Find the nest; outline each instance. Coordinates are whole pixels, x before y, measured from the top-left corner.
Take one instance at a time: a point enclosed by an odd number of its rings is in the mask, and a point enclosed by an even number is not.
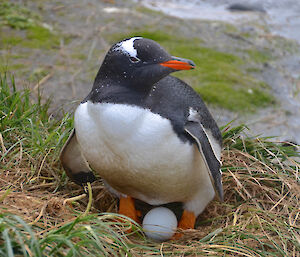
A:
[[[212,201],[198,218],[195,229],[184,232],[184,236],[178,241],[170,241],[156,247],[163,247],[163,252],[171,254],[180,253],[218,255],[225,252],[233,255],[238,254],[246,256],[260,256],[254,249],[264,249],[264,251],[276,254],[275,248],[283,249],[281,255],[299,256],[297,249],[300,243],[299,204],[300,195],[299,178],[299,164],[293,159],[288,158],[284,161],[274,158],[267,164],[245,151],[227,147],[222,153],[223,171],[224,202]],[[46,230],[75,219],[76,214],[84,212],[87,204],[87,197],[73,203],[66,203],[66,199],[83,194],[83,189],[71,182],[55,180],[49,177],[49,171],[46,166],[40,170],[39,177],[27,176],[31,171],[19,164],[18,168],[5,170],[1,173],[0,180],[1,189],[0,198],[1,202],[0,207],[3,211],[17,214],[30,224],[34,224]],[[92,184],[94,198],[91,213],[117,212],[117,199],[108,192],[100,180]],[[134,237],[130,240],[136,241]]]

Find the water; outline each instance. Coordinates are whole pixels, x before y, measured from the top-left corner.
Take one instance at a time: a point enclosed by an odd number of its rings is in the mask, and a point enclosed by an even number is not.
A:
[[[265,69],[262,75],[264,80],[270,85],[275,96],[281,104],[281,108],[274,109],[270,108],[261,110],[255,115],[244,120],[241,117],[240,122],[246,122],[254,133],[266,136],[277,136],[281,140],[290,140],[300,144],[300,94],[296,92],[300,90],[300,0],[267,0],[263,1],[251,0],[172,0],[168,1],[150,0],[141,0],[140,2],[149,8],[163,12],[169,15],[185,19],[196,19],[203,20],[222,21],[236,25],[246,24],[250,21],[254,21],[268,28],[270,34],[278,35],[298,42],[299,46],[299,52],[283,58],[277,62],[275,67]],[[232,11],[228,10],[229,5],[239,3],[248,5],[252,5],[265,10],[265,12],[250,12]]]

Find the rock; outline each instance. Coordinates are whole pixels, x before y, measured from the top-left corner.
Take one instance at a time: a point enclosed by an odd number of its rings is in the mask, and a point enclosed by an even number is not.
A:
[[[255,4],[241,3],[236,3],[228,6],[227,9],[231,11],[235,11],[252,12],[259,12],[266,13],[265,9],[259,4]]]

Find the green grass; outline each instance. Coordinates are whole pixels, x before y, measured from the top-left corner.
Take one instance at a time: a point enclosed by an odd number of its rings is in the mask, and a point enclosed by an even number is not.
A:
[[[11,3],[7,1],[2,1],[0,4],[0,47],[5,48],[18,45],[23,47],[32,48],[46,49],[57,48],[59,45],[60,35],[51,31],[51,29],[43,23],[39,15],[25,7],[15,3]],[[12,30],[2,30],[6,26],[12,28]],[[19,33],[21,29],[24,31],[23,35]]]
[[[18,31],[13,30],[8,32],[1,31],[1,26],[0,29],[0,46],[3,48],[7,48],[15,46],[19,46],[27,48],[38,49],[51,49],[59,47],[60,37],[59,35],[54,33],[47,28],[40,25],[35,25],[28,28],[24,31],[24,35],[21,36]]]
[[[0,44],[3,48],[7,46],[15,46],[21,43],[23,39],[21,36],[13,35],[15,36],[8,36],[3,33],[0,30],[1,41],[0,39]]]
[[[11,64],[7,64],[3,63],[1,64],[0,65],[0,72],[3,73],[7,71],[8,70],[12,70],[10,71],[22,69],[26,67],[26,65],[21,63]]]
[[[154,16],[154,17],[157,16],[162,16],[165,14],[159,11],[154,10],[143,6],[142,5],[138,5],[136,9],[137,12],[142,13],[148,14]]]
[[[171,55],[190,59],[194,61],[196,65],[196,69],[192,71],[187,71],[175,73],[175,75],[191,84],[194,88],[204,99],[208,103],[234,111],[241,112],[254,112],[258,108],[262,108],[273,104],[275,100],[270,94],[268,88],[258,80],[252,77],[245,72],[243,66],[246,66],[245,60],[236,55],[222,52],[203,46],[200,40],[195,38],[184,39],[178,36],[169,34],[163,31],[157,31],[145,30],[143,31],[138,31],[123,35],[117,35],[113,36],[111,41],[116,41],[133,36],[141,36],[155,40],[168,50]],[[248,53],[254,61],[266,61],[268,57],[257,51],[253,51],[249,50]]]
[[[28,9],[18,4],[12,3],[8,1],[4,1],[2,0],[0,3],[0,26],[3,25],[7,25],[13,28],[18,29],[26,29],[32,26],[37,23],[40,19],[40,17],[32,12]]]
[[[248,55],[254,62],[259,63],[265,63],[271,60],[272,58],[270,53],[266,50],[265,51],[259,50],[250,49],[246,51]]]
[[[3,161],[8,153],[14,157],[7,162],[5,166],[9,167],[13,167],[18,165],[15,159],[19,150],[20,145],[25,148],[28,155],[35,158],[30,165],[34,170],[37,164],[36,161],[43,158],[48,152],[52,152],[52,158],[56,158],[59,152],[63,142],[63,139],[66,137],[72,126],[72,120],[67,117],[63,118],[62,121],[57,121],[49,118],[48,113],[49,102],[43,103],[42,105],[40,94],[36,98],[36,102],[32,101],[33,94],[28,89],[23,91],[17,91],[13,79],[11,81],[11,85],[8,84],[5,76],[1,76],[0,81],[1,85],[0,90],[0,118],[0,129],[2,137],[6,139],[6,147],[9,151],[1,156],[0,161]],[[51,162],[55,162],[55,159],[49,160]],[[21,134],[23,138],[19,138]]]
[[[36,257],[49,256],[124,256],[130,253],[134,245],[126,240],[126,236],[118,233],[117,227],[121,224],[113,220],[118,216],[109,214],[97,215],[92,215],[84,217],[79,216],[72,221],[54,228],[47,232],[44,232],[38,228],[29,225],[18,216],[9,214],[0,214],[0,231],[2,235],[3,244],[0,248],[0,255],[9,257],[16,256],[34,256]]]
[[[86,55],[85,55],[82,53],[75,52],[71,54],[71,57],[75,59],[81,60],[85,60],[87,58]]]
[[[298,212],[300,196],[297,190],[300,182],[298,172],[300,165],[293,157],[300,157],[293,145],[270,142],[268,138],[249,137],[245,134],[247,130],[246,126],[242,125],[236,127],[224,126],[223,131],[224,146],[223,157],[223,182],[225,194],[225,203],[212,202],[198,220],[199,229],[186,232],[183,239],[177,242],[153,243],[142,236],[140,226],[133,225],[133,234],[128,236],[125,232],[130,226],[128,220],[116,221],[116,214],[101,213],[93,207],[94,214],[83,217],[82,205],[73,205],[73,209],[63,208],[57,203],[51,207],[50,202],[55,198],[62,200],[73,195],[77,195],[82,191],[68,181],[58,162],[59,152],[73,125],[73,119],[67,114],[59,121],[48,116],[49,101],[43,102],[39,94],[26,90],[17,91],[12,77],[10,82],[3,75],[0,80],[0,174],[1,178],[0,207],[0,256],[143,256],[155,255],[174,256],[202,255],[223,256],[231,255],[248,256],[295,256],[300,250],[298,238],[300,233]],[[35,214],[34,202],[38,202],[38,213],[43,214],[38,219]],[[62,217],[57,214],[59,210],[63,211]],[[20,198],[24,199],[24,203],[16,201]],[[110,199],[109,206],[116,204]],[[103,199],[100,206],[107,204]],[[100,189],[104,186],[100,182]],[[43,212],[42,206],[46,206]]]
[[[53,34],[50,30],[41,26],[33,26],[28,29],[27,34],[27,40],[22,44],[26,47],[33,48],[37,48],[41,49],[46,48],[44,49],[58,48],[59,46],[59,39],[58,35]]]

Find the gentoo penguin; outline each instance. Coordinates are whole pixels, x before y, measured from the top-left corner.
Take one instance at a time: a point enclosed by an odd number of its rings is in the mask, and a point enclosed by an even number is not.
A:
[[[191,87],[181,80],[168,74],[176,71],[193,69],[196,65],[190,60],[171,56],[155,41],[140,37],[133,37],[114,44],[109,50],[96,76],[92,90],[76,109],[74,117],[74,129],[61,153],[61,159],[62,165],[69,177],[78,184],[86,183],[95,179],[93,171],[102,177],[109,189],[117,194],[120,198],[119,213],[138,221],[138,217],[133,199],[138,199],[152,205],[159,205],[175,202],[182,202],[184,210],[178,225],[181,229],[194,228],[196,218],[213,198],[216,193],[219,199],[223,201],[223,191],[221,179],[220,163],[222,140],[219,128],[201,98]]]

